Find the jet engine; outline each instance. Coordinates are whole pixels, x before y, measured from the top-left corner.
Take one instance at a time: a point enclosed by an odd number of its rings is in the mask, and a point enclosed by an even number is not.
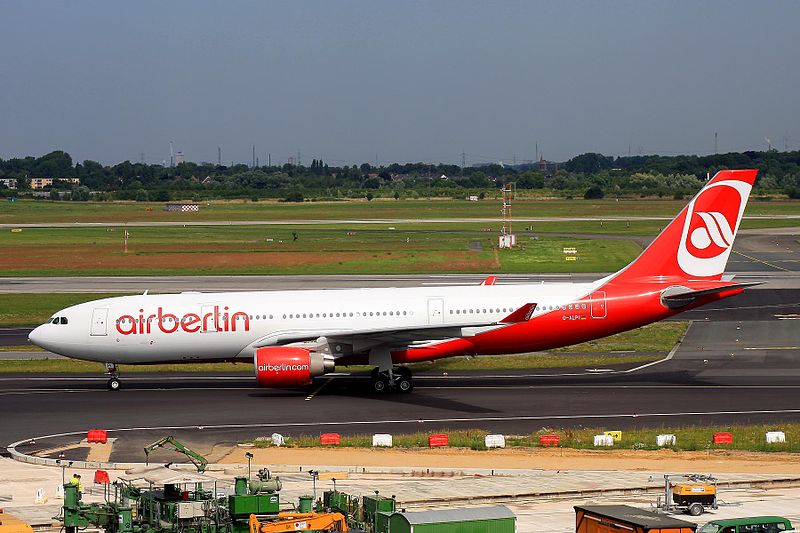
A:
[[[333,371],[335,366],[334,361],[331,356],[300,347],[284,346],[280,347],[266,347],[257,349],[254,356],[255,370],[258,384],[265,387],[291,388],[304,386],[310,384],[313,378]]]

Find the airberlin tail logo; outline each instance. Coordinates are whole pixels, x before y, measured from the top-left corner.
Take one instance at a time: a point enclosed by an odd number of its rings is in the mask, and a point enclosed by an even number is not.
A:
[[[716,255],[723,252],[733,244],[733,231],[728,221],[721,212],[696,212],[695,214],[702,220],[703,225],[695,228],[691,231],[689,236],[691,244],[698,250],[705,250],[714,245],[719,252]]]
[[[723,272],[733,244],[735,235],[751,188],[749,184],[736,180],[729,180],[716,183],[703,190],[687,207],[683,229],[677,255],[677,260],[680,267],[688,276],[715,276]]]

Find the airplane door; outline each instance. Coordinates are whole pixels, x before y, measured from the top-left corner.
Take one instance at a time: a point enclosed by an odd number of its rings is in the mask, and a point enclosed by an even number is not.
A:
[[[606,318],[607,314],[607,306],[606,295],[605,291],[599,291],[591,294],[591,317],[594,319],[601,319]]]
[[[90,332],[91,336],[107,336],[107,326],[108,308],[97,308],[93,310],[91,327]]]
[[[443,299],[428,299],[428,309],[429,325],[443,324]]]

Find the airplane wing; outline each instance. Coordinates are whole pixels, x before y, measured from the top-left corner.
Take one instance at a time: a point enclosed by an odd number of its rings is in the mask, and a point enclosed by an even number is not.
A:
[[[738,289],[742,289],[753,286],[762,284],[764,282],[742,282],[740,283],[727,283],[723,285],[719,285],[709,288],[693,290],[688,288],[684,290],[676,289],[675,292],[665,292],[662,296],[662,300],[671,307],[679,307],[693,303],[700,297],[712,295]]]
[[[410,328],[397,328],[331,329],[333,328],[319,329],[286,330],[275,332],[256,340],[243,350],[242,354],[263,347],[304,343],[340,345],[341,349],[333,350],[334,354],[348,355],[378,346],[389,346],[396,347],[428,345],[455,338],[467,337],[504,327],[511,324],[528,320],[537,304],[528,303],[522,306],[500,321],[481,323],[434,325]]]

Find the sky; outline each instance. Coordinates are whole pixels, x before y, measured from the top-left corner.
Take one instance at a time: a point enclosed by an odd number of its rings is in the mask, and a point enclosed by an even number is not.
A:
[[[767,149],[800,149],[800,1],[585,1],[500,2],[480,1],[299,1],[273,2],[139,1],[135,2],[10,0],[0,5],[0,158],[36,156],[63,148],[77,161],[92,159],[106,164],[143,159],[150,164],[169,160],[169,141],[190,160],[216,162],[220,146],[223,163],[251,162],[253,145],[260,163],[283,163],[299,154],[303,165],[317,157],[332,165],[421,161],[461,164],[462,152],[467,163],[533,160],[537,154],[558,162],[589,151],[609,155],[714,153],[716,131],[719,152]]]

